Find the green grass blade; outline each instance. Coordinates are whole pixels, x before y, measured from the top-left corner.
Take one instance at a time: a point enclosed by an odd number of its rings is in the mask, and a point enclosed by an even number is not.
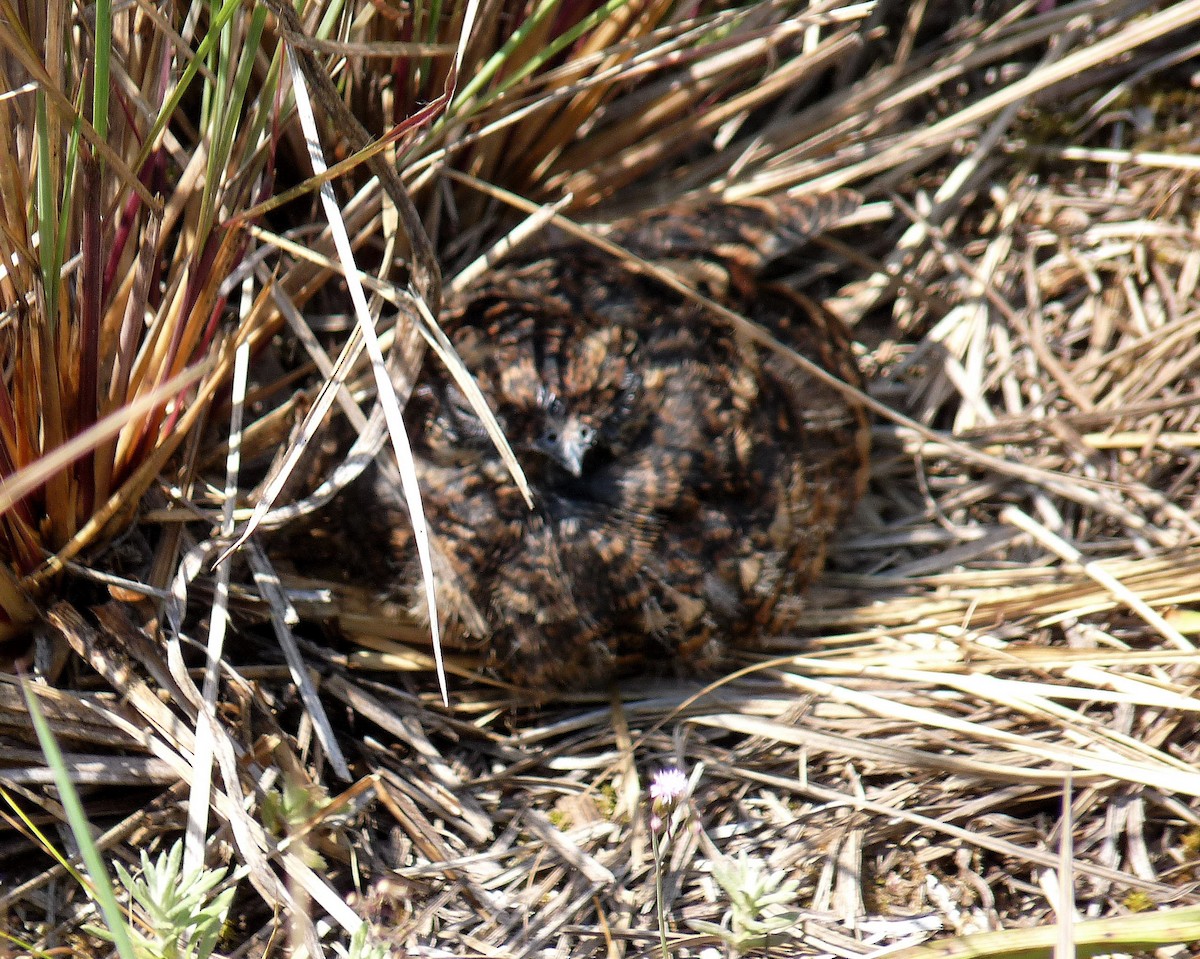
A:
[[[496,91],[497,95],[509,89],[521,80],[533,73],[585,33],[609,18],[617,11],[628,4],[631,0],[609,0],[604,5],[585,17],[581,21],[552,40],[502,83]]]
[[[73,878],[81,885],[85,885],[85,879],[70,860],[63,855],[39,827],[26,813],[7,790],[0,787],[0,799],[4,800],[20,820],[22,824],[37,841],[45,852],[49,855]]]
[[[453,100],[448,111],[452,116],[458,113],[464,105],[477,95],[492,79],[512,55],[513,51],[519,48],[529,34],[557,9],[560,0],[544,0],[513,34],[508,40],[481,68]]]
[[[200,221],[206,228],[210,221],[220,186],[228,180],[226,173],[240,122],[246,118],[247,112],[243,108],[253,75],[256,53],[265,25],[268,10],[259,4],[254,8],[241,48],[242,54],[238,59],[238,67],[228,86],[228,94],[217,98],[219,105],[215,134],[208,162],[208,175],[205,182]],[[225,65],[219,73],[222,78],[230,58],[228,51],[223,51],[221,60]],[[225,90],[226,84],[223,79],[219,83],[220,89]]]
[[[58,231],[58,219],[56,215],[54,172],[50,161],[51,153],[49,131],[49,119],[45,95],[40,89],[37,94],[36,119],[39,162],[37,168],[37,214],[40,245],[40,262],[46,307],[45,321],[51,342],[58,324],[58,303],[61,286]]]
[[[97,0],[95,7],[96,21],[92,124],[100,138],[106,139],[108,135],[110,84],[110,67],[112,48],[112,17],[111,0]]]
[[[43,715],[36,697],[28,681],[23,680],[22,685],[31,718],[42,750],[55,781],[73,835],[79,847],[81,856],[92,882],[91,892],[101,910],[116,947],[122,959],[138,959],[126,925],[125,917],[116,899],[105,864],[92,838],[91,829],[78,794],[74,787],[61,752]]]
[[[133,165],[133,169],[140,170],[157,143],[162,131],[176,114],[191,82],[219,40],[223,28],[243,6],[238,0],[226,0],[213,15],[208,32],[198,46],[169,96],[163,104],[153,125],[145,138],[144,143]]]

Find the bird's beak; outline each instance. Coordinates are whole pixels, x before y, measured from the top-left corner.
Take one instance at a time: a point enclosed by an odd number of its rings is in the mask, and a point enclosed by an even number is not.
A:
[[[575,417],[568,417],[559,422],[548,425],[537,441],[537,449],[555,462],[576,478],[581,477],[583,461],[592,441],[592,429],[582,425]]]

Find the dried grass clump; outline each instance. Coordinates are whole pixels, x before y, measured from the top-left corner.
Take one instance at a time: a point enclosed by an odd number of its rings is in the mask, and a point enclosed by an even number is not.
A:
[[[143,197],[111,284],[90,285],[89,223],[116,232],[117,199],[138,195],[107,153],[100,188],[71,208],[61,248],[80,251],[77,295],[46,298],[47,270],[24,207],[4,214],[8,301],[32,318],[98,309],[98,324],[30,322],[5,329],[5,387],[15,429],[0,415],[11,597],[25,597],[48,549],[63,554],[123,482],[126,523],[142,489],[153,507],[133,527],[149,554],[126,578],[156,602],[96,601],[65,580],[46,599],[47,636],[74,649],[76,666],[37,692],[110,854],[134,865],[133,848],[165,848],[191,820],[191,855],[236,863],[244,874],[225,951],[266,955],[282,937],[314,954],[366,921],[395,954],[619,956],[658,952],[657,896],[645,787],[654,770],[676,765],[694,777],[662,884],[672,954],[688,957],[721,940],[690,922],[723,922],[729,902],[712,877],[721,857],[754,856],[793,882],[798,923],[771,944],[771,954],[855,956],[906,943],[907,955],[1046,954],[1058,942],[1125,953],[1200,939],[1194,876],[1200,833],[1196,679],[1197,521],[1197,238],[1195,96],[1185,70],[1200,1],[1171,4],[789,5],[767,1],[735,9],[544,4],[523,19],[499,2],[399,17],[365,2],[328,18],[233,17],[234,48],[214,45],[198,74],[200,107],[143,82],[113,86],[128,103],[106,140],[133,172],[159,143],[145,117],[170,116],[161,154],[178,165],[164,231]],[[399,365],[420,363],[422,304],[453,294],[467,264],[531,210],[527,233],[564,214],[600,221],[695,192],[742,196],[848,185],[868,195],[865,210],[794,278],[853,322],[877,415],[872,488],[792,635],[740,656],[738,673],[713,684],[665,683],[535,704],[488,680],[469,657],[449,658],[451,706],[441,705],[428,636],[368,593],[311,577],[286,593],[254,537],[214,574],[210,568],[251,515],[268,523],[292,506],[284,477],[305,442],[283,439],[301,413],[312,437],[333,402],[360,428],[369,417],[350,401],[372,392],[353,359],[388,303]],[[34,866],[35,826],[62,820],[15,681],[0,683],[1,924],[41,948],[79,943],[83,896],[60,865]],[[22,468],[110,412],[144,397],[157,418],[125,422],[114,450],[134,449],[102,486],[85,465],[120,460],[106,445],[15,494]],[[134,11],[115,21],[116,76],[158,77],[168,42]],[[42,169],[36,99],[0,100],[20,165],[0,170],[15,185]],[[329,229],[309,201],[301,126],[319,130],[342,191]],[[334,249],[338,228],[369,275],[352,321],[346,250]],[[301,614],[339,619],[353,646],[295,625]],[[193,647],[220,651],[230,616],[240,633],[219,674]],[[921,953],[922,939],[994,931],[996,935]],[[199,386],[172,385],[169,408],[153,388],[195,367]],[[255,471],[218,473],[226,448],[239,450]],[[305,359],[267,346],[286,323]],[[228,384],[239,344],[254,383]],[[34,617],[34,608],[0,598],[12,621]],[[347,102],[376,147],[343,124]],[[306,53],[287,71],[278,38]],[[288,98],[300,86],[313,91],[310,111]],[[51,196],[81,188],[60,172]],[[236,320],[216,322],[240,289]],[[316,369],[323,385],[290,395]],[[64,520],[33,521],[56,503]],[[97,347],[71,348],[88,328]]]

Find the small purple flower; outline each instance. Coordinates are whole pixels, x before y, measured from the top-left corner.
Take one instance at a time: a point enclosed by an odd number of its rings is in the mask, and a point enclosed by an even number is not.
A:
[[[670,954],[667,941],[666,918],[663,889],[663,875],[666,857],[665,844],[672,839],[672,815],[680,804],[686,799],[689,788],[688,778],[680,768],[671,766],[661,769],[653,775],[648,791],[651,802],[649,819],[650,835],[654,856],[656,894],[657,898],[660,941],[663,959],[669,959]]]
[[[678,767],[668,767],[655,773],[649,788],[649,793],[652,803],[652,808],[656,816],[667,816],[686,795],[688,790],[688,778]]]

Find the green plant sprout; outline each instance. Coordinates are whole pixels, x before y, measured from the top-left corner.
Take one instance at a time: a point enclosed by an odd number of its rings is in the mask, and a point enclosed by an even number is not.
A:
[[[392,953],[388,945],[373,936],[369,923],[363,922],[353,934],[350,943],[349,949],[346,954],[348,959],[389,959]]]
[[[328,868],[325,859],[309,843],[309,838],[303,830],[307,823],[329,805],[329,798],[323,789],[316,785],[304,783],[291,776],[285,775],[277,788],[269,790],[264,797],[261,808],[263,824],[272,834],[287,840],[292,846],[292,851],[300,855],[309,867],[320,870]]]
[[[769,871],[764,860],[740,854],[737,858],[723,857],[713,862],[712,875],[730,900],[730,908],[726,916],[729,926],[698,920],[689,921],[689,925],[697,931],[717,936],[738,955],[755,948],[765,948],[785,940],[800,919],[800,913],[786,909],[794,903],[799,884],[797,880],[786,880],[783,870]]]
[[[203,867],[181,875],[183,843],[177,842],[153,862],[143,850],[141,854],[142,873],[135,878],[119,862],[114,864],[119,880],[143,912],[146,922],[146,932],[132,926],[129,930],[138,956],[147,959],[207,959],[213,954],[230,909],[236,889],[233,885],[212,896],[212,890],[225,880],[229,870]],[[114,938],[106,928],[89,927],[88,931],[110,941]]]

